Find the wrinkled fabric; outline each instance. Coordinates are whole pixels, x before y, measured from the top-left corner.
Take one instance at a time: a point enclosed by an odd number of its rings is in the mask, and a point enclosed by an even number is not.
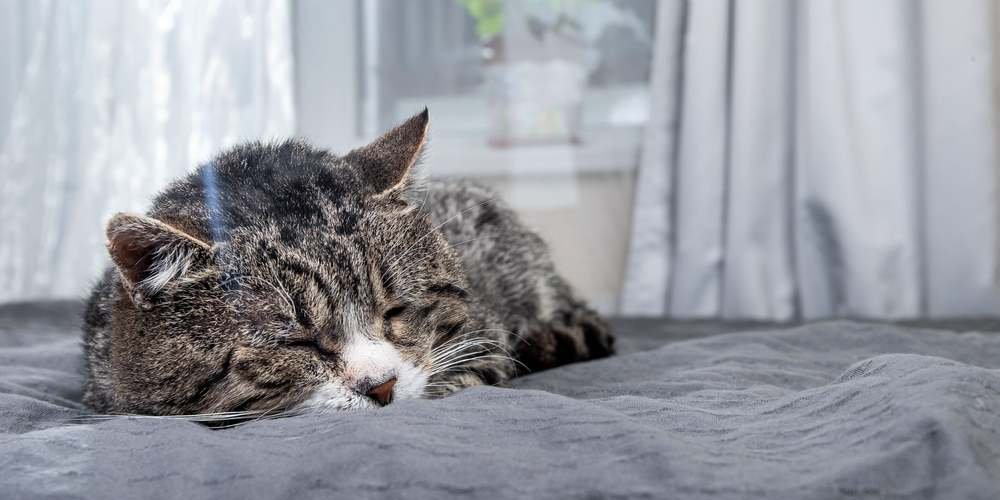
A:
[[[634,215],[621,307],[624,314],[774,319],[850,316],[899,318],[993,313],[1000,305],[997,283],[997,117],[994,99],[997,37],[993,2],[986,0],[879,1],[839,0],[750,2],[665,0],[658,4],[658,26],[651,81],[652,109],[637,175]]]
[[[962,333],[847,322],[818,323],[785,330],[768,329],[695,338],[662,345],[672,336],[669,322],[615,322],[625,353],[609,359],[567,366],[515,380],[509,388],[479,387],[442,400],[402,400],[379,410],[297,416],[215,431],[187,421],[122,417],[96,423],[73,423],[70,419],[88,414],[80,405],[80,348],[73,322],[56,307],[40,304],[0,310],[0,496],[14,498],[512,498],[832,499],[856,498],[996,499],[1000,490],[1000,333]]]
[[[222,148],[242,140],[284,138],[294,133],[291,33],[288,1],[205,0],[170,2],[140,2],[117,0],[74,2],[15,0],[0,3],[0,154],[0,301],[38,297],[74,297],[82,295],[107,263],[103,223],[116,211],[144,212],[153,194]]]

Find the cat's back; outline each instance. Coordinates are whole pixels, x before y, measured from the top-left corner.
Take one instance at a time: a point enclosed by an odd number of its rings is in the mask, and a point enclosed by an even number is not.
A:
[[[424,204],[433,224],[440,230],[463,263],[468,279],[477,297],[504,319],[536,316],[542,298],[551,296],[555,273],[544,241],[521,221],[515,212],[493,190],[466,180],[429,182]]]
[[[430,215],[432,222],[445,236],[459,254],[467,254],[482,250],[487,246],[500,245],[499,251],[526,251],[530,253],[545,252],[544,244],[536,234],[526,228],[512,209],[505,203],[497,192],[492,189],[468,180],[458,179],[430,182],[422,201],[418,201]]]

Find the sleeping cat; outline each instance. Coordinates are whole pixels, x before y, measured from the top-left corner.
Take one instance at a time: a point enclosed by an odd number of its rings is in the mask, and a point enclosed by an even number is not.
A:
[[[411,173],[424,145],[429,117],[425,110],[368,145],[340,157],[293,140],[278,144],[247,144],[231,149],[170,186],[155,199],[148,215],[116,214],[107,225],[107,246],[113,263],[91,294],[85,316],[84,337],[87,371],[85,403],[98,412],[166,415],[380,407],[399,399],[443,396],[469,386],[501,383],[516,375],[612,354],[613,340],[604,321],[574,294],[555,272],[543,242],[488,190],[461,183],[432,183],[419,189]]]

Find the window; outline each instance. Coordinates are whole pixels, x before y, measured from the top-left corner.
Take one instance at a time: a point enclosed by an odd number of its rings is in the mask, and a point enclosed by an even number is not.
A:
[[[526,0],[507,2],[496,0],[437,0],[416,3],[403,0],[363,2],[364,28],[377,31],[375,36],[366,36],[362,56],[365,61],[365,121],[368,132],[384,129],[426,105],[434,111],[434,137],[446,158],[477,160],[464,162],[442,162],[440,175],[494,175],[510,162],[499,150],[511,147],[576,145],[574,160],[579,168],[614,168],[632,164],[610,156],[620,156],[634,149],[637,128],[646,121],[648,110],[647,76],[649,72],[653,1],[612,2],[569,0]],[[556,164],[542,152],[533,171]]]
[[[295,20],[299,134],[340,151],[367,140],[427,106],[431,111],[431,140],[425,174],[437,178],[470,177],[497,190],[550,243],[558,268],[583,295],[604,311],[614,311],[620,287],[630,218],[633,175],[641,132],[649,111],[648,75],[651,60],[655,0],[562,0],[363,0],[351,3],[297,2]]]

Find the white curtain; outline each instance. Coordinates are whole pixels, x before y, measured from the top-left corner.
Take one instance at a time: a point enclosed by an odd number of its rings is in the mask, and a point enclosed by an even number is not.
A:
[[[791,1],[664,0],[659,3],[656,52],[652,80],[654,107],[641,158],[622,309],[626,314],[783,319],[835,316],[900,317],[994,314],[1000,312],[997,278],[997,191],[995,2],[988,0],[837,0]]]
[[[0,229],[0,301],[41,297],[80,297],[105,264],[103,221],[117,211],[145,211],[153,194],[224,146],[248,138],[287,137],[294,132],[291,37],[288,2],[264,0],[205,0],[143,3],[129,0],[95,0],[84,2],[9,0],[0,2]]]

